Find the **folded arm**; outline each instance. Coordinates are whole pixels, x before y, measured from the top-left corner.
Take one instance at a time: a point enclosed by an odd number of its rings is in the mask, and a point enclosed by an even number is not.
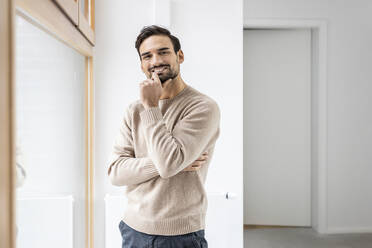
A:
[[[135,158],[135,155],[133,145],[133,137],[132,137],[130,121],[131,120],[129,107],[127,108],[122,125],[120,126],[120,130],[119,134],[116,139],[108,164],[108,173],[110,180],[113,185],[120,186],[124,186],[138,184],[142,183],[151,179],[155,177],[159,176],[159,174],[151,159],[147,157],[143,158]]]
[[[220,113],[217,103],[210,101],[204,101],[196,104],[190,107],[184,117],[178,121],[171,134],[167,129],[162,114],[159,107],[152,107],[144,110],[139,114],[144,125],[145,138],[148,149],[149,155],[159,173],[162,178],[168,178],[177,174],[193,162],[205,151],[206,147],[213,137],[217,135],[219,130]]]

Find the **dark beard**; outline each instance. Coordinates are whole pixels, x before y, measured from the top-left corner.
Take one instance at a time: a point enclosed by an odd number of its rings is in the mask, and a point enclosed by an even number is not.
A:
[[[161,83],[164,84],[167,80],[172,79],[172,80],[177,77],[178,73],[173,72],[169,72],[169,73],[158,75]]]

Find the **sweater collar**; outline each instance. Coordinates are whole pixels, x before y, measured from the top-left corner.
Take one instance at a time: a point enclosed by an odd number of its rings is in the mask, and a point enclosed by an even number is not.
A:
[[[189,91],[190,87],[189,85],[186,85],[184,89],[180,91],[177,95],[172,98],[160,99],[159,102],[161,105],[168,104],[179,98],[184,95]]]

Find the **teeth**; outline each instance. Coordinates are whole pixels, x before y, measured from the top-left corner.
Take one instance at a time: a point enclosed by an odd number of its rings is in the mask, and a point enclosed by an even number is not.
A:
[[[165,68],[166,70],[166,66],[164,66],[159,68],[155,68],[151,71],[154,72],[160,72],[164,70]]]

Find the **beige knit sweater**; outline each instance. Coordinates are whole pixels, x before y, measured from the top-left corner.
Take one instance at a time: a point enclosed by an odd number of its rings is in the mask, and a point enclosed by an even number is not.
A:
[[[219,135],[220,113],[217,102],[188,85],[172,99],[163,99],[159,101],[159,106],[145,109],[139,100],[129,105],[125,112],[118,137],[115,142],[109,164],[108,173],[112,184],[118,186],[127,186],[125,193],[128,201],[122,218],[125,223],[134,229],[144,233],[156,235],[180,235],[200,230],[205,228],[205,217],[208,203],[204,185],[216,141]],[[209,157],[206,163],[197,171],[182,171],[202,155],[204,151],[208,151]]]

